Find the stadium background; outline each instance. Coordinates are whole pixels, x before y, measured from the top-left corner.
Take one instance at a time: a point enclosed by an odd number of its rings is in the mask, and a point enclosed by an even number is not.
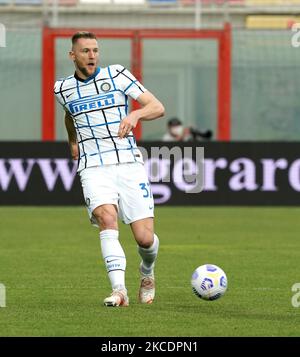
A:
[[[292,31],[289,27],[299,19],[296,15],[300,5],[295,1],[229,1],[204,1],[200,8],[200,20],[195,14],[194,1],[145,1],[141,0],[131,1],[92,1],[58,0],[58,7],[54,6],[55,2],[49,1],[49,5],[42,4],[41,0],[0,0],[1,23],[6,26],[7,48],[1,48],[1,63],[5,63],[5,71],[1,71],[0,83],[8,83],[14,91],[14,100],[5,86],[1,85],[1,117],[11,117],[15,120],[1,120],[0,140],[41,140],[42,84],[41,72],[42,60],[42,25],[61,28],[73,28],[88,27],[110,29],[193,29],[200,27],[204,29],[222,29],[225,22],[230,22],[232,29],[232,47],[231,140],[297,140],[299,128],[299,110],[298,91],[300,79],[295,74],[299,69],[299,51],[291,45]],[[211,128],[216,135],[217,119],[217,94],[216,81],[218,65],[217,44],[215,40],[155,39],[146,39],[143,44],[144,60],[142,69],[143,79],[149,88],[161,98],[167,109],[166,117],[178,116],[187,124],[202,128]],[[131,69],[131,55],[130,40],[114,38],[101,40],[101,60],[103,65],[120,62]],[[70,42],[66,39],[58,39],[56,46],[56,79],[71,72],[67,54]],[[144,127],[143,140],[159,140],[165,130],[158,121]],[[56,109],[56,127],[55,140],[65,140],[66,136],[60,110]],[[26,107],[26,120],[21,119]],[[15,130],[16,120],[19,130]]]
[[[300,50],[292,39],[298,34],[293,30],[299,20],[300,1],[296,0],[147,0],[0,0],[0,32],[6,35],[6,46],[0,47],[0,218],[1,251],[0,282],[6,285],[7,308],[0,310],[1,326],[0,335],[69,336],[83,335],[106,336],[282,336],[299,336],[299,313],[291,303],[291,286],[299,280],[296,267],[299,261],[299,193],[300,189],[299,126]],[[157,207],[157,228],[162,239],[161,257],[157,270],[159,291],[153,315],[133,302],[134,313],[104,311],[100,306],[100,298],[109,289],[101,264],[94,230],[89,230],[86,214],[81,203],[81,192],[69,158],[61,110],[56,104],[53,118],[53,131],[46,143],[43,105],[50,94],[43,85],[49,72],[55,71],[55,78],[71,74],[72,67],[67,57],[69,39],[57,38],[55,44],[54,68],[45,68],[44,29],[58,30],[90,28],[108,31],[127,30],[179,33],[229,30],[229,52],[220,54],[217,41],[212,39],[154,38],[142,40],[143,61],[137,65],[131,40],[118,37],[100,39],[101,66],[119,62],[140,75],[146,87],[153,91],[166,107],[165,119],[145,124],[139,134],[140,144],[148,148],[155,144],[159,146],[168,118],[177,116],[187,125],[202,129],[212,129],[215,134],[211,143],[203,142],[208,168],[219,162],[218,172],[203,192],[190,198],[171,183],[172,198],[165,203],[171,207]],[[212,305],[203,305],[190,294],[189,280],[193,269],[206,261],[220,265],[228,273],[230,288],[226,296]],[[130,263],[128,267],[128,288],[136,288],[137,273],[133,264],[138,265],[135,248],[127,229],[121,226]],[[224,58],[230,59],[230,72],[219,72]],[[101,325],[94,312],[101,314]],[[118,322],[118,327],[112,327],[110,321]],[[56,204],[63,207],[43,207]],[[179,299],[169,301],[174,294]],[[171,266],[175,258],[178,264]]]

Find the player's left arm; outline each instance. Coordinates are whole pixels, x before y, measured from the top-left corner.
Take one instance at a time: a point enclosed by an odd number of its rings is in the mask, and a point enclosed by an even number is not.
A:
[[[139,120],[153,120],[162,117],[164,114],[165,110],[163,105],[151,92],[147,91],[138,96],[137,101],[140,103],[142,108],[133,111],[128,115],[121,121],[118,134],[121,139],[127,136],[133,128],[135,128]]]

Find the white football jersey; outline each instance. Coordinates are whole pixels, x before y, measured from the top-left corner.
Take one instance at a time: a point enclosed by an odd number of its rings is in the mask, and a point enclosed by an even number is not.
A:
[[[136,100],[146,90],[128,70],[120,65],[112,65],[105,68],[98,67],[95,74],[85,80],[80,79],[76,74],[63,79],[58,80],[55,84],[54,91],[57,100],[72,117],[77,134],[77,138],[79,146],[79,160],[78,171],[88,167],[111,164],[127,163],[132,162],[144,162],[141,153],[137,147],[132,131],[127,138],[119,138],[118,133],[120,122],[128,113],[128,96]]]

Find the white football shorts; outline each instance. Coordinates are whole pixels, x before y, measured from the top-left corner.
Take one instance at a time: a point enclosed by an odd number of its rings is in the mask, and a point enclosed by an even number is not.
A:
[[[87,168],[79,172],[84,198],[92,225],[98,225],[96,220],[92,212],[99,206],[106,204],[112,204],[116,205],[120,219],[125,223],[129,224],[138,220],[149,217],[154,217],[154,202],[152,192],[143,163],[134,162],[114,165],[106,165]]]

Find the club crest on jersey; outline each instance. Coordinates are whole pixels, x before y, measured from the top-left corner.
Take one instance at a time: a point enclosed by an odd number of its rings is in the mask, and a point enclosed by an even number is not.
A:
[[[100,87],[103,92],[107,92],[110,91],[111,87],[110,83],[106,82],[105,82],[103,83],[102,83]]]
[[[97,109],[103,108],[114,105],[115,103],[114,94],[107,94],[105,95],[98,95],[85,97],[72,101],[69,103],[67,105],[71,114],[78,114]]]

